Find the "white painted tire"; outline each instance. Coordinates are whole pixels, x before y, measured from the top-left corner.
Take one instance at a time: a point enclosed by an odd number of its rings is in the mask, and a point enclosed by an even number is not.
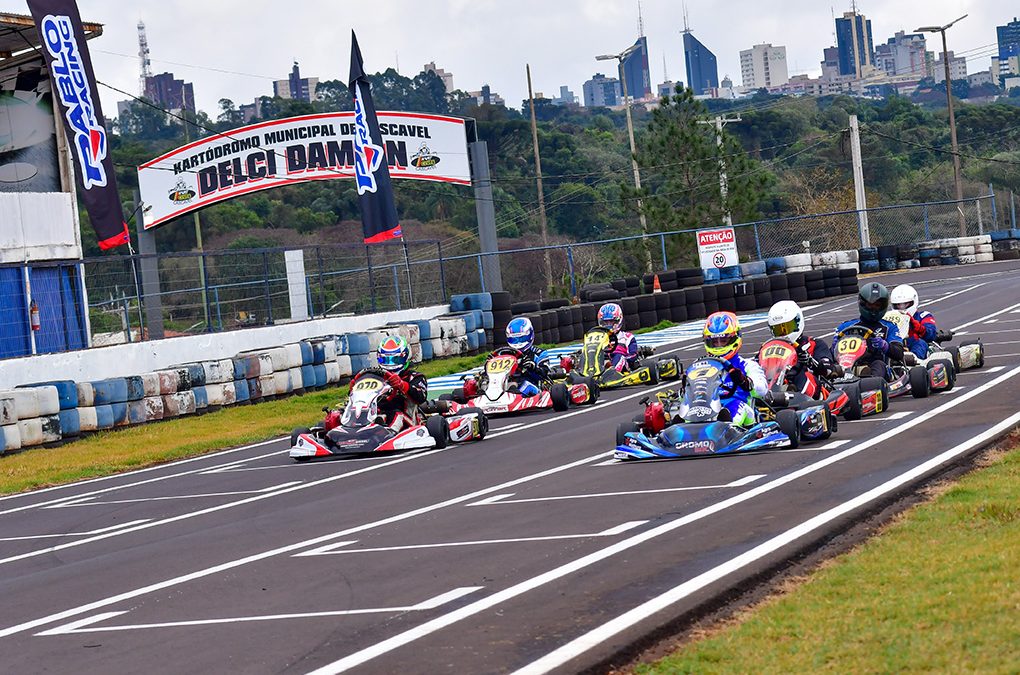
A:
[[[263,398],[277,395],[277,380],[275,372],[259,376],[260,387]]]
[[[77,408],[79,419],[79,430],[82,432],[90,432],[98,430],[97,412],[95,408],[90,406],[88,407],[81,407]]]
[[[798,254],[793,254],[784,256],[788,272],[791,268],[798,267],[810,267],[812,263],[812,255],[809,253],[802,253]]]
[[[18,420],[15,397],[3,393],[0,397],[0,426],[6,426],[15,424]]]
[[[159,396],[145,397],[143,400],[145,408],[145,418],[147,422],[152,421],[164,419],[164,406],[163,399]]]
[[[795,266],[787,268],[787,273],[801,272],[805,272],[812,271],[813,267],[810,265],[804,265],[802,266]]]
[[[94,390],[92,384],[89,382],[78,382],[76,386],[78,395],[78,405],[81,407],[90,407],[94,405]]]
[[[975,255],[976,251],[974,245],[960,245],[958,248],[958,256],[971,256]]]
[[[992,253],[993,251],[992,245],[989,243],[985,244],[979,244],[975,246],[975,253],[978,254]]]
[[[837,269],[851,269],[859,272],[859,264],[856,262],[848,262],[844,263],[837,264]]]
[[[973,264],[977,262],[974,254],[969,255],[959,255],[958,260],[960,265]]]
[[[292,389],[290,391],[295,391],[300,389],[304,389],[305,385],[303,381],[302,370],[300,367],[289,369],[289,376]]]
[[[290,370],[282,370],[274,373],[276,395],[285,395],[291,393],[293,390],[290,377]],[[265,389],[263,389],[263,393],[265,394]]]
[[[23,446],[21,432],[19,424],[15,423],[8,425],[3,425],[0,429],[0,443],[2,443],[2,452],[8,452],[20,450]]]
[[[159,374],[155,372],[150,373],[146,373],[142,375],[143,389],[145,397],[157,397],[161,395],[160,381]]]
[[[282,346],[286,354],[286,368],[289,370],[302,367],[303,362],[300,345],[296,343],[293,343]]]
[[[350,356],[341,354],[337,356],[336,362],[340,372],[341,377],[350,377],[352,374],[352,364]]]
[[[975,262],[979,263],[990,262],[994,261],[994,253],[989,252],[985,253],[980,252],[975,254]]]
[[[339,365],[337,361],[328,361],[325,363],[326,377],[327,384],[335,384],[339,382],[341,378]]]

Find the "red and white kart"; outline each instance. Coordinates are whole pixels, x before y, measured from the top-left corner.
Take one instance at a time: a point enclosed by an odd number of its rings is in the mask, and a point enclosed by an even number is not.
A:
[[[513,377],[520,368],[521,354],[512,348],[502,348],[493,352],[478,375],[465,377],[463,387],[457,389],[450,395],[440,397],[449,403],[449,414],[460,414],[467,409],[477,409],[489,416],[518,413],[532,410],[552,408],[557,411],[566,411],[571,404],[579,405],[595,403],[599,396],[599,387],[589,378],[583,378],[575,384],[541,382],[541,392],[533,396],[524,396],[519,393]]]
[[[446,447],[449,442],[458,443],[483,439],[488,429],[488,420],[481,410],[464,406],[455,414],[448,416],[424,414],[429,408],[428,404],[418,407],[413,417],[400,411],[392,424],[386,425],[377,405],[392,391],[382,370],[370,369],[362,372],[352,388],[351,394],[342,411],[325,409],[327,416],[322,425],[311,428],[299,428],[292,432],[289,456],[299,462],[318,458],[428,449]]]
[[[952,332],[939,331],[936,337],[936,342],[930,344],[927,358],[920,359],[912,352],[905,348],[904,361],[909,366],[922,366],[928,371],[930,391],[948,391],[954,387],[957,375],[961,370],[982,367],[984,363],[984,344],[979,340],[970,341],[957,347],[944,348],[940,343],[951,341],[954,337]],[[896,326],[901,335],[909,335],[910,316],[897,310],[890,310],[883,318]]]

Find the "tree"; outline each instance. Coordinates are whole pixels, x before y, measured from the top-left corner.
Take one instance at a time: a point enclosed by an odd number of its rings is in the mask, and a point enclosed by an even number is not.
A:
[[[682,88],[676,94],[663,100],[661,105],[651,113],[646,129],[639,137],[637,158],[641,167],[646,196],[643,206],[652,231],[713,226],[723,222],[727,209],[735,222],[754,220],[767,183],[767,173],[760,164],[750,159],[735,138],[724,129],[721,148],[717,143],[715,125],[699,123],[707,120],[707,111],[688,88]],[[720,188],[720,171],[724,160],[728,182],[728,194],[724,203]]]

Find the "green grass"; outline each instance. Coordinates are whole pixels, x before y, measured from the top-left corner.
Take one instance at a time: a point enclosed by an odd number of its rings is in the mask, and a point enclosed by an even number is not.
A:
[[[103,476],[199,455],[217,450],[263,441],[289,434],[294,427],[310,425],[322,418],[322,407],[335,404],[347,395],[345,386],[284,399],[222,409],[216,412],[94,434],[76,442],[55,448],[36,448],[0,458],[0,494],[9,494],[37,488]],[[483,364],[486,354],[434,360],[416,367],[429,378],[459,372]]]
[[[1020,453],[1014,450],[985,469],[969,474],[934,500],[910,510],[877,537],[820,568],[800,584],[739,617],[727,628],[694,642],[655,664],[637,667],[641,674],[708,673],[876,673],[939,672],[1014,673],[1020,671],[1020,586],[1017,576],[1020,563]]]

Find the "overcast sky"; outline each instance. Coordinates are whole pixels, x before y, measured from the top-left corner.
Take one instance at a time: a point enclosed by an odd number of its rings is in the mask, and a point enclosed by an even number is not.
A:
[[[400,73],[413,77],[430,60],[453,74],[456,88],[475,91],[487,82],[514,107],[527,95],[525,63],[531,62],[535,89],[551,96],[565,83],[581,98],[581,83],[612,65],[593,61],[596,54],[623,51],[638,35],[638,0],[376,0],[364,3],[341,0],[149,0],[78,0],[83,19],[104,23],[104,35],[91,43],[97,78],[134,94],[138,94],[137,20],[145,21],[154,72],[170,71],[194,84],[198,107],[215,117],[219,98],[229,98],[240,104],[272,93],[272,80],[285,78],[294,59],[300,62],[303,76],[347,79],[351,28],[357,32],[368,72],[380,71],[398,64]],[[790,72],[819,73],[822,48],[834,44],[832,12],[839,16],[850,7],[808,0],[688,1],[690,29],[718,57],[720,78],[727,74],[739,85],[739,51],[761,42],[787,46]],[[949,31],[950,49],[969,53],[968,71],[987,70],[996,27],[1020,14],[1020,3],[1001,0],[863,0],[858,8],[872,22],[875,45],[902,30],[951,21],[966,13],[970,16]],[[680,0],[643,0],[644,31],[648,39],[652,85],[663,81],[663,58],[671,80],[685,79],[682,45],[683,12]],[[125,97],[100,87],[105,110],[115,116],[115,102]],[[15,0],[0,0],[3,10],[27,14],[26,5]]]

